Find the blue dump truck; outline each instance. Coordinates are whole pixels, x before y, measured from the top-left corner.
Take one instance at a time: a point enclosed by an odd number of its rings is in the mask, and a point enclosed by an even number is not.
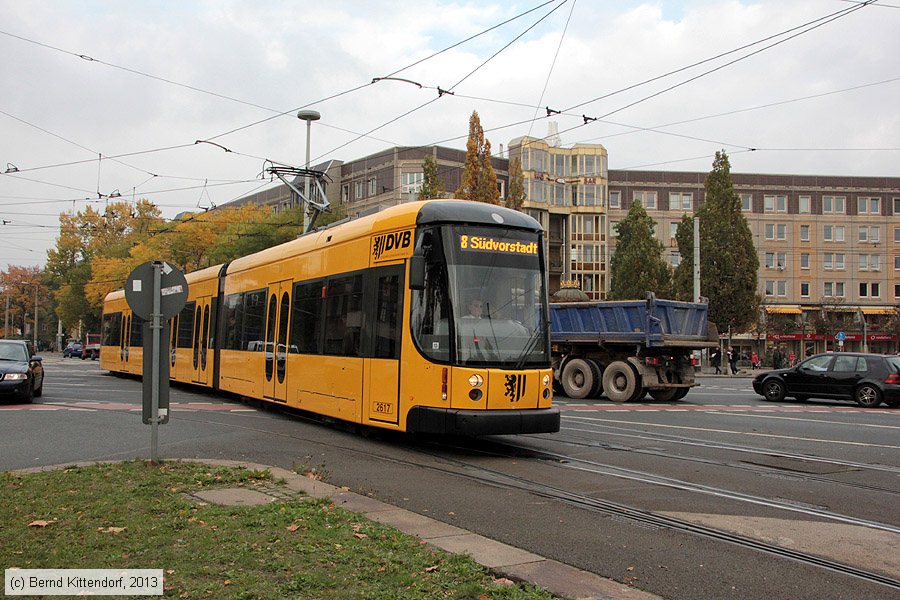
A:
[[[552,355],[556,381],[566,396],[577,399],[605,396],[615,402],[638,401],[648,393],[656,400],[669,401],[682,399],[696,383],[694,351],[718,346],[718,335],[713,324],[708,323],[708,307],[706,303],[694,303],[657,299],[649,293],[647,300],[551,303],[550,310]]]

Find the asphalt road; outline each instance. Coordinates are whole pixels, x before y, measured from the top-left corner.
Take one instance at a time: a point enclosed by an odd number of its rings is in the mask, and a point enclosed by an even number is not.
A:
[[[745,598],[898,598],[900,588],[868,579],[869,572],[900,581],[900,442],[900,409],[867,410],[834,402],[768,404],[752,392],[749,378],[707,378],[681,402],[617,405],[604,400],[577,402],[558,397],[564,416],[559,434],[532,436],[500,436],[476,440],[430,440],[354,429],[173,386],[171,422],[160,429],[160,458],[226,458],[319,472],[324,480],[672,599]],[[44,396],[29,408],[0,403],[0,470],[86,461],[149,457],[150,428],[140,423],[141,382],[100,373],[98,363],[49,356],[45,359],[47,372]],[[814,566],[804,558],[816,555],[823,563]],[[793,559],[777,554],[783,549],[797,553]]]

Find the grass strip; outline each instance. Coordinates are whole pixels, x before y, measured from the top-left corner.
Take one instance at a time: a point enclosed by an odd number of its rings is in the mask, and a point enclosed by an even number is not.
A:
[[[297,498],[268,472],[172,461],[156,466],[142,460],[25,474],[0,472],[0,565],[4,568],[161,568],[165,570],[165,598],[227,598],[244,600],[285,598],[356,599],[546,599],[554,596],[533,587],[494,579],[488,570],[470,559],[428,547],[422,541],[339,508],[328,501]],[[243,487],[275,495],[280,500],[264,506],[216,506],[203,503],[190,495],[201,490]]]

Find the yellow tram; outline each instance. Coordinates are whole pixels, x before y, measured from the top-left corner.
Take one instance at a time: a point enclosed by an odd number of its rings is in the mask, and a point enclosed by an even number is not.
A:
[[[170,379],[284,405],[354,423],[408,432],[469,435],[558,432],[560,411],[553,405],[544,247],[541,226],[525,214],[488,204],[455,200],[434,200],[399,205],[368,216],[312,232],[292,241],[227,263],[188,274],[189,298],[182,312],[170,321]],[[114,372],[141,374],[141,322],[126,304],[123,290],[110,293],[104,303],[101,368]]]

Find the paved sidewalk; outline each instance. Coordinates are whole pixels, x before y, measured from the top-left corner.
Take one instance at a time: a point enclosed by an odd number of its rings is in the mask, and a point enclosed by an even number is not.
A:
[[[257,464],[226,460],[196,460],[205,464],[262,470],[268,468],[275,478],[284,479],[289,490],[305,493],[312,497],[329,499],[342,508],[419,538],[431,545],[452,553],[466,554],[498,575],[516,581],[525,581],[562,597],[587,600],[659,600],[659,597],[627,586],[623,584],[532,553],[407,510],[325,483],[305,477],[284,469]],[[272,501],[259,492],[248,494],[246,489],[237,488],[232,490],[216,490],[214,496],[204,498],[208,501],[223,504],[249,504]]]

